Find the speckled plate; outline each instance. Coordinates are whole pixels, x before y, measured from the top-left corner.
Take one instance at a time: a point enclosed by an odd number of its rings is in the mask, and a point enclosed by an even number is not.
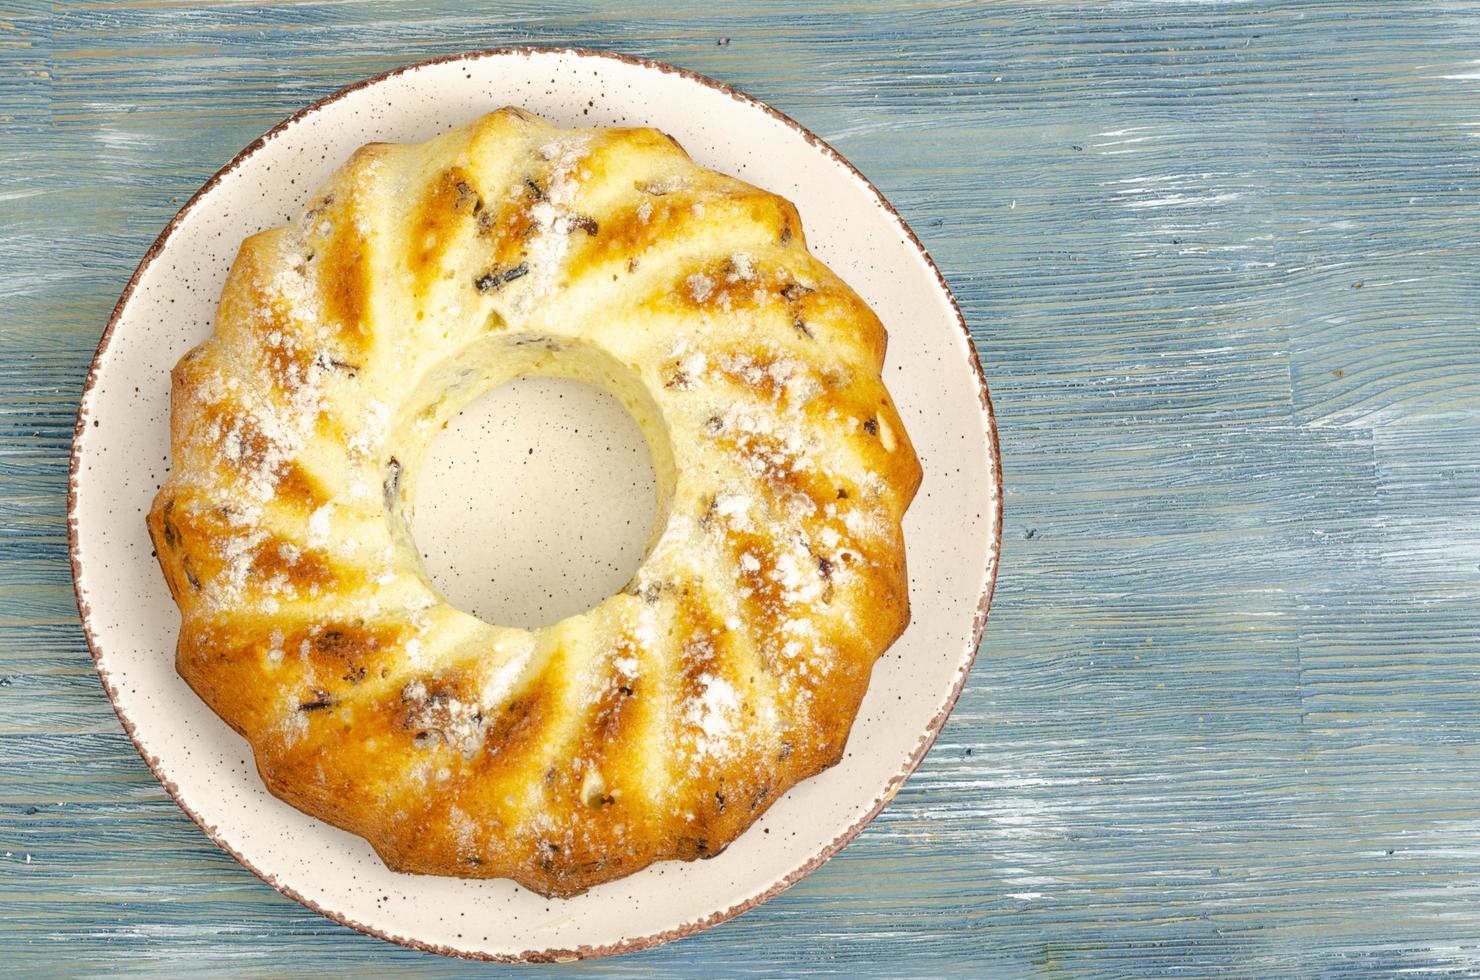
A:
[[[78,603],[99,674],[126,730],[157,777],[206,834],[258,876],[287,895],[355,929],[418,948],[477,958],[541,960],[596,956],[651,946],[719,923],[775,895],[829,859],[883,808],[928,750],[964,684],[984,627],[1000,542],[1001,477],[990,405],[976,355],[950,292],[921,245],[880,192],[821,140],[772,108],[704,77],[632,58],[580,50],[510,49],[474,53],[405,68],[346,88],[291,118],[245,149],[195,195],[144,256],[102,338],[80,406],[71,469],[69,529]],[[653,125],[675,136],[698,162],[783,194],[798,205],[812,249],[871,303],[892,334],[885,376],[924,464],[925,480],[905,523],[914,621],[878,665],[842,763],[793,789],[719,857],[696,863],[666,862],[568,901],[548,900],[504,881],[469,881],[388,872],[364,841],[300,814],[264,791],[245,744],[189,691],[172,668],[178,616],[153,557],[142,518],[168,466],[168,370],[185,351],[208,335],[220,287],[241,239],[299,213],[312,189],[364,142],[419,141],[506,104],[522,105],[562,125]]]

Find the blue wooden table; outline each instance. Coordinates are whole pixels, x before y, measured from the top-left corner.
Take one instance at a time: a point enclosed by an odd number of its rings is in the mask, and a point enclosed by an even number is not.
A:
[[[622,4],[292,3],[6,3],[0,5],[0,898],[0,972],[456,973],[480,970],[357,935],[282,898],[220,853],[168,799],[124,737],[92,671],[71,597],[65,538],[65,480],[75,404],[95,344],[120,290],[155,234],[205,178],[274,122],[335,88],[391,66],[464,49],[519,43],[597,46],[671,62],[719,78],[775,105],[830,141],[889,195],[943,267],[977,338],[999,412],[1007,484],[1007,541],[983,657],[935,750],[885,813],[834,861],[779,898],[713,931],[647,953],[552,971],[625,975],[1204,973],[1480,971],[1480,75],[1480,5],[1453,3],[792,4]]]

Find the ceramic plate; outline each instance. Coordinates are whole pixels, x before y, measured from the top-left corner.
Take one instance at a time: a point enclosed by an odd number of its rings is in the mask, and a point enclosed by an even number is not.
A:
[[[150,249],[121,298],[98,349],[80,406],[72,463],[69,523],[77,598],[97,669],[124,726],[162,784],[211,838],[274,888],[353,928],[417,948],[481,958],[564,959],[642,948],[714,925],[780,892],[838,851],[887,803],[929,748],[964,684],[984,626],[1000,541],[1000,476],[991,411],[976,355],[949,290],[916,238],[875,188],[825,143],[779,112],[716,82],[663,65],[580,50],[523,49],[481,52],[409,67],[347,88],[289,119],[242,152],[195,195]],[[905,521],[913,623],[878,664],[842,763],[793,789],[720,856],[696,863],[665,862],[567,901],[549,900],[504,881],[471,881],[396,874],[385,869],[365,842],[298,813],[264,791],[245,743],[196,698],[172,669],[178,617],[153,556],[143,517],[168,465],[168,372],[179,356],[207,336],[227,269],[243,237],[296,216],[315,187],[364,142],[418,142],[506,104],[520,105],[562,125],[655,126],[675,136],[698,162],[784,195],[798,205],[812,249],[870,302],[891,332],[885,377],[922,459],[925,481]]]

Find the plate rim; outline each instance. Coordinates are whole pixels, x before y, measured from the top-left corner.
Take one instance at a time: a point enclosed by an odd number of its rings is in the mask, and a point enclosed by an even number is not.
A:
[[[463,51],[405,64],[352,82],[301,108],[253,140],[210,177],[188,199],[145,252],[111,312],[88,369],[78,403],[68,469],[67,504],[68,555],[74,595],[87,647],[107,698],[132,745],[173,801],[215,845],[268,886],[320,915],[363,934],[417,950],[465,960],[492,962],[563,962],[604,957],[647,949],[709,929],[775,897],[828,861],[875,819],[922,762],[958,701],[977,656],[989,614],[1000,564],[1004,514],[1002,462],[994,409],[979,354],[959,306],[942,273],[917,235],[877,186],[825,140],[774,107],[727,84],[688,69],[626,53],[575,46],[512,45]],[[361,922],[326,908],[257,867],[202,820],[182,797],[178,785],[162,771],[160,760],[145,750],[117,699],[79,582],[82,570],[77,515],[77,491],[82,460],[81,445],[102,360],[115,329],[140,280],[195,205],[233,171],[291,125],[356,92],[395,77],[442,64],[517,56],[532,57],[561,55],[619,63],[678,76],[721,93],[778,120],[862,182],[903,231],[936,280],[966,341],[968,364],[974,375],[989,448],[994,511],[992,539],[988,543],[985,581],[973,617],[970,642],[962,654],[952,689],[936,715],[928,722],[913,753],[889,779],[866,813],[809,859],[753,897],[727,908],[658,932],[605,945],[525,950],[513,955],[429,943]]]

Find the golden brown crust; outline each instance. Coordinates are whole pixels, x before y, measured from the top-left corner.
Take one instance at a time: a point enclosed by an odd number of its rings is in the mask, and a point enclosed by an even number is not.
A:
[[[511,108],[417,146],[370,145],[355,154],[296,223],[245,240],[223,291],[215,337],[183,358],[172,374],[173,470],[147,517],[163,571],[182,613],[177,670],[204,701],[251,742],[264,784],[292,806],[366,838],[397,871],[512,879],[547,896],[571,895],[660,861],[717,855],[793,785],[840,759],[875,660],[903,631],[909,614],[901,519],[922,478],[918,460],[881,379],[885,327],[851,289],[807,253],[797,209],[780,197],[693,165],[674,141],[651,129],[562,131]],[[630,590],[551,628],[529,632],[480,623],[446,605],[424,580],[400,526],[407,468],[454,403],[443,398],[451,364],[495,378],[530,370],[564,370],[613,385],[638,417],[668,478],[668,522]],[[552,355],[532,368],[530,344]]]

